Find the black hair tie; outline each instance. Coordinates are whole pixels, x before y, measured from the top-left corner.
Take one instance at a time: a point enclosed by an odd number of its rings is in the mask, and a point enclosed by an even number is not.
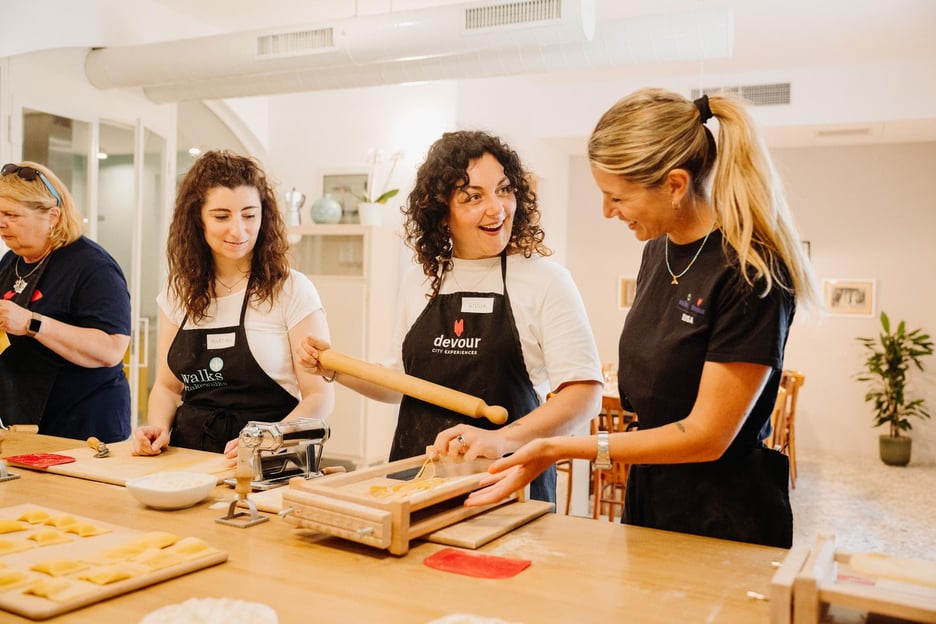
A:
[[[705,124],[713,115],[709,105],[709,100],[707,95],[702,95],[701,97],[693,101],[693,103],[699,111],[701,124]]]

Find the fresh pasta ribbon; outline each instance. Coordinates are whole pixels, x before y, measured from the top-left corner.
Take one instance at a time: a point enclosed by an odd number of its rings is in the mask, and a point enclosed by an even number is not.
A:
[[[416,492],[429,490],[448,480],[443,477],[436,477],[436,472],[435,461],[427,455],[426,459],[415,477],[411,480],[392,485],[375,485],[371,486],[369,491],[370,495],[376,498],[387,498],[393,496],[401,496],[406,497]]]

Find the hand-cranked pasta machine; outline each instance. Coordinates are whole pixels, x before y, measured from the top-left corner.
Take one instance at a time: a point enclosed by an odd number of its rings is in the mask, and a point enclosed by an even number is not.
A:
[[[288,421],[274,422],[250,421],[241,431],[239,437],[239,463],[244,462],[252,472],[251,488],[255,490],[264,490],[286,485],[291,477],[301,476],[307,479],[322,475],[321,466],[323,446],[329,437],[330,429],[322,419],[300,418]],[[235,479],[227,479],[227,485],[235,485]]]
[[[238,443],[238,459],[234,478],[226,479],[225,483],[234,487],[238,496],[231,501],[227,515],[215,520],[220,523],[245,528],[269,520],[264,516],[260,516],[254,502],[247,496],[254,489],[264,490],[287,484],[290,479],[296,477],[310,478],[322,475],[321,466],[323,443],[328,439],[330,430],[326,423],[320,419],[300,418],[288,421],[272,422],[249,421],[239,434]],[[238,504],[246,504],[248,511],[237,511]]]

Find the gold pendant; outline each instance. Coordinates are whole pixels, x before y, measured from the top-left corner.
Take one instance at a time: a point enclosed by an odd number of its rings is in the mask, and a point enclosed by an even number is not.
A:
[[[21,294],[25,289],[28,283],[24,279],[20,278],[14,282],[13,288],[16,294]]]
[[[677,276],[673,275],[673,280],[672,278],[671,284],[678,284]]]

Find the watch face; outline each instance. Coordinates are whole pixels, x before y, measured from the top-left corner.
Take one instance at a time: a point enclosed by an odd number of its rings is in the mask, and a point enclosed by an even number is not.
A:
[[[42,321],[41,317],[33,316],[29,322],[28,327],[27,333],[30,335],[34,335],[40,331]]]

